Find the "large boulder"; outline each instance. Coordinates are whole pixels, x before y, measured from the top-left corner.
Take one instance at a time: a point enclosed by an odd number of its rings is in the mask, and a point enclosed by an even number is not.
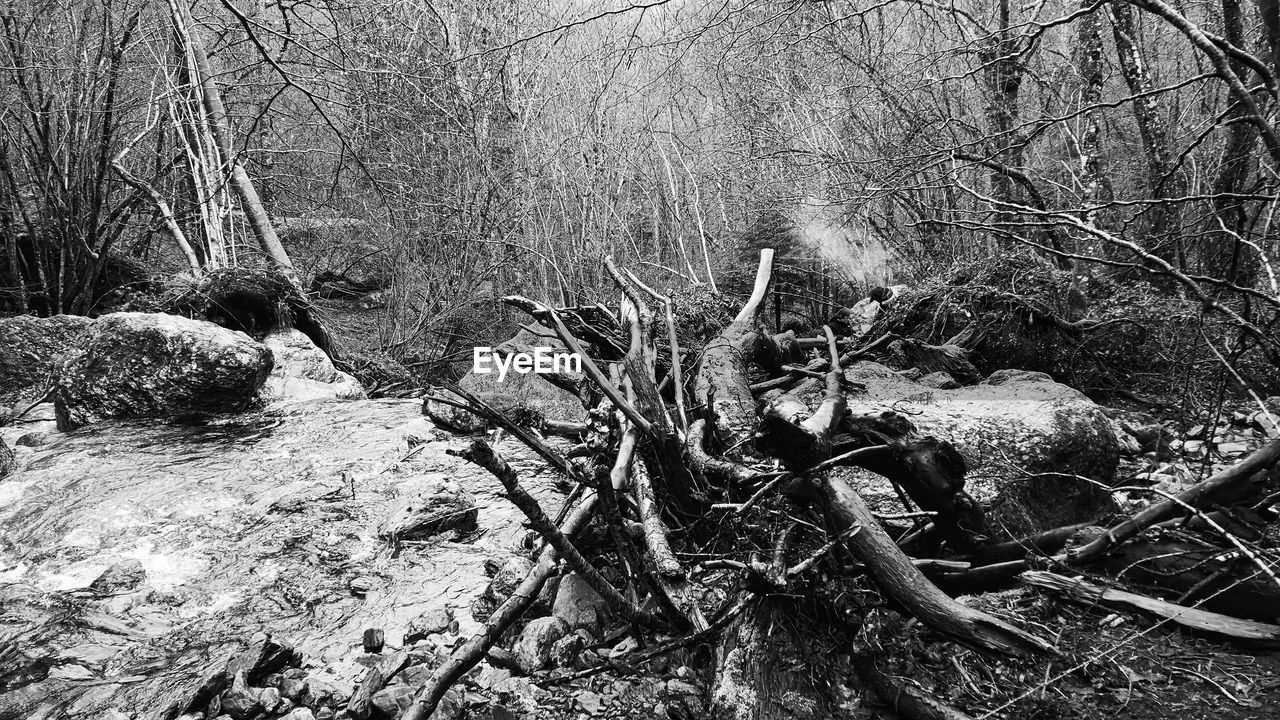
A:
[[[137,418],[236,412],[245,409],[254,399],[274,364],[271,351],[245,334],[205,322],[164,314],[127,312],[101,317],[78,348],[65,356],[55,372],[54,399],[58,429],[66,431],[109,418]]]
[[[0,397],[16,395],[46,381],[50,376],[59,357],[79,344],[86,331],[93,326],[95,321],[81,316],[60,315],[44,318],[22,315],[0,319]]]
[[[473,369],[458,382],[460,388],[476,396],[499,412],[523,424],[535,424],[543,419],[571,423],[585,423],[586,413],[580,398],[536,373],[519,373],[512,369],[503,376],[496,372],[477,372]],[[568,351],[552,331],[537,324],[520,329],[515,336],[493,348],[494,353],[503,357],[518,353],[532,354],[539,348],[555,353]],[[489,423],[471,413],[429,398],[424,404],[424,413],[437,423],[455,431],[468,433],[486,429]],[[570,383],[581,383],[585,377],[579,372],[560,372],[563,379]],[[464,400],[444,391],[436,393],[465,404]]]
[[[968,468],[966,490],[990,508],[988,516],[993,528],[1015,535],[1043,528],[1094,519],[1114,509],[1110,494],[1103,486],[1112,480],[1120,458],[1116,427],[1100,407],[1074,388],[1057,383],[1043,373],[1014,370],[997,371],[977,385],[955,389],[931,388],[907,379],[891,369],[875,363],[861,361],[847,370],[847,379],[865,385],[866,391],[849,395],[852,412],[859,413],[897,412],[909,419],[919,433],[950,441],[965,459]],[[885,483],[864,475],[858,479],[869,495],[891,502],[894,496]]]
[[[299,402],[319,400],[349,400],[366,398],[365,393],[359,381],[350,374],[337,370],[330,359],[301,331],[291,328],[279,328],[270,333],[261,341],[273,353],[274,365],[260,392],[260,397],[271,402]]]

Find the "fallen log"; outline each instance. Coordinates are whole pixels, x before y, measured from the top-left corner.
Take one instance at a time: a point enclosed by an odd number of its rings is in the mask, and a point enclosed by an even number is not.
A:
[[[1070,565],[1081,565],[1093,562],[1115,547],[1136,536],[1148,528],[1160,522],[1189,514],[1188,508],[1205,509],[1209,503],[1219,501],[1249,482],[1256,474],[1270,469],[1280,462],[1280,439],[1272,441],[1234,465],[1177,495],[1155,504],[1114,526],[1089,544],[1067,553],[1064,559]]]
[[[771,282],[773,250],[765,249],[760,252],[760,261],[750,298],[734,319],[705,348],[694,382],[694,396],[708,422],[709,435],[717,441],[720,454],[733,461],[758,457],[755,449],[749,446],[759,420],[756,409],[756,402],[750,390],[749,369],[752,362],[775,367],[782,364],[779,350],[771,337],[765,333],[759,322],[759,315]]]
[[[1071,578],[1046,571],[1027,571],[1020,576],[1021,581],[1030,586],[1048,589],[1089,605],[1101,604],[1115,608],[1141,611],[1191,629],[1220,635],[1266,647],[1280,647],[1280,626],[1241,619],[1180,605],[1122,590],[1100,586],[1080,578]]]
[[[881,526],[860,496],[844,481],[829,476],[820,480],[820,490],[834,525],[841,528],[859,526],[863,529],[849,538],[847,544],[852,552],[866,567],[878,589],[927,626],[965,646],[978,651],[1011,656],[1050,655],[1057,653],[1051,644],[1004,621],[959,603],[944,593],[921,573]]]

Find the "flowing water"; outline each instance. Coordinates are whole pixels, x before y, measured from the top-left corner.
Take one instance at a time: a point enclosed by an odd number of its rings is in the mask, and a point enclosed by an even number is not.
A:
[[[18,449],[19,469],[0,485],[0,669],[19,672],[0,678],[0,718],[121,717],[113,709],[142,718],[163,717],[258,631],[291,641],[316,671],[341,686],[356,679],[364,629],[383,628],[389,647],[397,646],[410,619],[448,605],[465,628],[474,623],[467,608],[486,585],[485,560],[509,556],[523,539],[521,514],[500,496],[501,485],[488,474],[445,452],[468,443],[429,426],[415,401],[363,400],[295,405],[210,422],[107,423],[67,434],[51,433],[45,445]],[[399,499],[446,480],[457,482],[477,498],[480,529],[463,537],[446,536],[393,548],[377,532]],[[559,508],[554,475],[525,449],[508,441],[498,446],[550,513]],[[140,563],[147,577],[138,589],[107,596],[87,588],[105,569],[128,559]],[[0,429],[10,448],[23,433],[53,428],[49,419]],[[409,436],[435,437],[410,453]],[[6,657],[3,641],[13,641]]]

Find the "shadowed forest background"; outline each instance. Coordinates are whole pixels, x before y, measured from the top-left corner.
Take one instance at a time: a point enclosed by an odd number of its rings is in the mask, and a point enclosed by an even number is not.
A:
[[[600,258],[611,254],[657,286],[741,291],[759,246],[783,248],[808,275],[793,308],[812,326],[874,285],[939,278],[959,263],[999,268],[1014,254],[1034,255],[1087,281],[1104,276],[1137,311],[1160,302],[1159,320],[1226,324],[1212,335],[1233,359],[1261,345],[1274,351],[1276,134],[1275,7],[1238,2],[949,3],[658,2],[608,8],[586,3],[199,3],[113,2],[12,3],[4,9],[0,127],[0,307],[12,312],[96,314],[136,306],[221,268],[261,263],[260,245],[229,182],[233,162],[242,165],[307,286],[328,295],[374,294],[367,313],[338,344],[437,373],[439,361],[510,330],[496,298],[511,291],[562,304],[595,303],[604,291]],[[225,142],[204,98],[211,89],[226,107]],[[1158,349],[1207,357],[1191,344]]]

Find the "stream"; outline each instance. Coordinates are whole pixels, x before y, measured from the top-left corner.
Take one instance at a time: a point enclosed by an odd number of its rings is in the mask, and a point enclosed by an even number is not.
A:
[[[51,406],[42,406],[24,421],[0,430],[7,445],[32,432],[48,433],[38,447],[16,447],[18,470],[0,483],[0,632],[11,642],[0,647],[5,687],[0,687],[0,718],[171,718],[203,680],[259,632],[286,640],[301,652],[312,675],[348,689],[362,671],[362,636],[367,628],[384,629],[388,648],[397,648],[410,620],[443,607],[452,609],[464,635],[477,626],[468,608],[488,582],[484,563],[513,554],[524,538],[521,513],[501,496],[502,486],[485,472],[445,453],[469,442],[432,427],[413,400],[360,400],[298,404],[204,422],[110,422],[61,435],[53,429]],[[443,481],[456,482],[473,495],[479,508],[478,529],[458,538],[452,533],[394,547],[377,532],[400,499]],[[506,441],[498,447],[549,513],[560,507],[554,474],[518,442]],[[141,586],[112,593],[89,587],[105,570],[121,563],[146,571]],[[427,441],[410,452],[410,437]]]

